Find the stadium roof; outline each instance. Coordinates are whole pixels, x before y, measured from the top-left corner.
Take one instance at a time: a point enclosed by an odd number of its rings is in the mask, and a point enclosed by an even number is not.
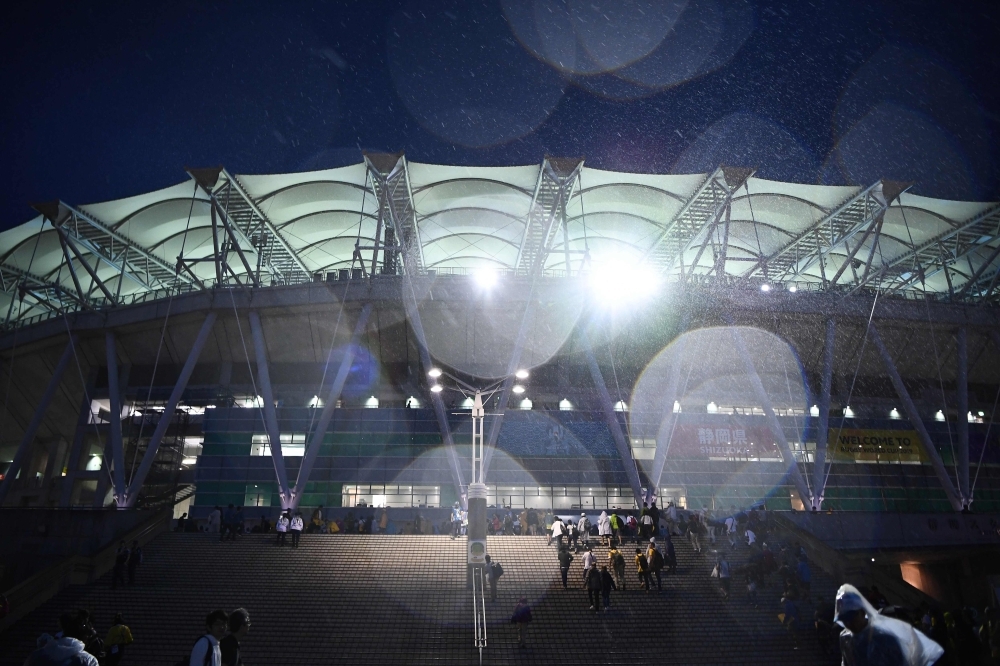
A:
[[[403,263],[385,259],[406,252],[415,271],[460,274],[485,268],[513,274],[573,275],[600,267],[642,266],[671,280],[751,281],[814,290],[869,290],[974,302],[997,299],[1000,264],[1000,204],[924,198],[908,191],[910,184],[883,180],[868,186],[825,186],[777,182],[755,177],[753,169],[722,167],[709,174],[662,175],[610,172],[585,167],[582,160],[547,158],[540,166],[472,167],[409,163],[402,154],[369,154],[356,165],[320,171],[269,175],[233,175],[221,168],[188,170],[189,179],[172,187],[115,201],[83,205],[58,201],[35,205],[39,216],[0,235],[1,314],[9,328],[64,312],[132,303],[221,284],[262,286],[308,282],[317,274],[364,266],[364,272],[402,272]]]

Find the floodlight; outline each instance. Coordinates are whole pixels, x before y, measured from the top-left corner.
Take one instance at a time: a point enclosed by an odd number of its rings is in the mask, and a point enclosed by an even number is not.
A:
[[[606,307],[614,308],[633,305],[648,299],[658,291],[662,280],[656,269],[641,262],[641,258],[625,253],[598,259],[595,263],[589,279],[589,288],[598,303]]]
[[[478,286],[483,289],[491,289],[496,283],[498,279],[496,271],[491,268],[483,268],[476,270],[473,274],[473,278]]]
[[[436,379],[442,375],[442,371],[438,368],[432,368],[432,369],[428,371],[428,376],[429,376]]]
[[[529,373],[526,369],[520,369],[516,371],[515,376],[518,379],[525,379],[529,377]]]
[[[525,392],[525,387],[524,387],[520,385],[515,385],[512,389],[513,393],[517,394],[521,394]]]
[[[760,288],[761,291],[767,293],[765,292],[769,292],[771,288],[769,284],[762,284]]]
[[[437,384],[430,386],[430,390],[435,393],[440,393],[443,389],[442,385]]]
[[[797,292],[797,288],[795,285],[791,285],[788,289],[789,292],[793,293]]]

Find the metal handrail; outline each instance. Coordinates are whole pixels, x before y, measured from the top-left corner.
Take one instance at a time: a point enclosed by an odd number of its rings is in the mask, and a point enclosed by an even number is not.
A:
[[[483,576],[483,568],[479,567],[475,567],[473,574],[473,599],[475,634],[475,646],[479,651],[479,658],[480,666],[482,665],[483,651],[487,645],[486,612],[485,597],[486,599],[485,584]]]

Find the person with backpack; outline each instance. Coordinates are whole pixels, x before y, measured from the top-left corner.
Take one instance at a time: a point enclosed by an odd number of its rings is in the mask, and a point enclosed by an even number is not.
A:
[[[638,578],[640,582],[640,586],[645,588],[646,592],[649,593],[650,589],[648,559],[640,548],[636,548],[634,562],[636,566]]]
[[[608,554],[609,562],[611,568],[614,572],[617,587],[624,591],[626,590],[625,564],[625,559],[618,547],[612,544]]]
[[[486,569],[487,577],[490,587],[491,601],[496,601],[497,597],[497,585],[500,577],[503,575],[504,571],[502,565],[498,562],[493,562],[490,555],[485,555]]]
[[[664,565],[664,558],[656,546],[655,537],[650,539],[646,554],[649,572],[650,584],[653,576],[655,575],[658,591],[662,591],[661,571]]]
[[[559,561],[561,578],[564,589],[568,588],[567,581],[568,573],[573,557],[566,546],[560,545],[558,557]]]
[[[582,564],[583,564],[583,579],[585,585],[589,571],[595,566],[596,559],[590,547],[588,546],[584,546],[584,552]]]
[[[610,610],[610,592],[617,589],[617,586],[613,577],[609,571],[607,566],[601,566],[600,576],[601,582],[601,593],[604,611]]]
[[[113,624],[108,633],[105,641],[106,661],[103,663],[109,666],[117,666],[121,661],[125,654],[126,646],[134,642],[130,629],[124,622],[122,613],[117,613],[114,617]]]
[[[240,640],[245,637],[249,630],[250,624],[248,611],[242,608],[238,608],[229,614],[227,624],[229,633],[220,641],[221,666],[243,666],[240,651]]]
[[[576,524],[571,519],[566,522],[565,528],[567,535],[567,544],[572,546],[574,554],[579,552],[579,545],[578,541],[579,537],[579,532]]]
[[[639,537],[642,541],[651,538],[654,524],[648,505],[644,502],[639,521]]]
[[[581,516],[578,522],[577,528],[582,537],[583,543],[586,548],[589,544],[589,539],[591,527],[591,523],[585,513],[581,513]]]
[[[638,543],[639,542],[639,538],[637,533],[638,525],[636,518],[631,514],[627,516],[625,521],[627,534],[626,536],[631,536],[635,535],[635,542]]]
[[[225,635],[228,626],[229,614],[222,610],[214,610],[206,616],[206,633],[198,639],[192,647],[189,660],[186,662],[186,666],[222,666],[220,641]],[[185,662],[181,661],[177,666],[184,666]]]
[[[279,517],[276,522],[276,546],[285,546],[287,533],[290,524],[290,520],[287,512],[286,512],[279,515]]]
[[[127,563],[129,559],[130,552],[123,539],[117,548],[113,567],[112,590],[116,589],[119,581],[124,585],[125,583],[125,572]]]
[[[622,543],[622,537],[621,539],[623,524],[621,518],[614,511],[609,518],[609,524],[612,536],[610,541],[617,544],[620,547]]]
[[[601,579],[601,575],[597,568],[593,566],[586,570],[586,577],[584,583],[584,587],[586,588],[590,605],[589,610],[599,611],[600,607]]]
[[[290,522],[289,528],[292,538],[292,548],[298,548],[301,535],[304,525],[303,518],[301,512],[296,512],[296,513]]]
[[[518,602],[512,615],[510,622],[517,626],[519,648],[526,648],[526,641],[527,626],[532,620],[532,616],[530,607],[526,598],[522,597]]]
[[[138,567],[143,561],[143,551],[137,540],[133,540],[129,556],[127,561],[128,579],[128,583],[130,586],[135,584],[135,575]]]

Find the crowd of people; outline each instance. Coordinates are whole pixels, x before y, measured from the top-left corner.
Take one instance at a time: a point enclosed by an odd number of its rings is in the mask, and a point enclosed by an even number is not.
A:
[[[87,610],[78,609],[63,613],[59,618],[59,631],[54,634],[43,633],[36,641],[36,648],[24,662],[24,666],[116,666],[121,663],[130,645],[134,642],[130,628],[126,625],[122,613],[116,613],[106,636],[103,640],[93,624],[93,619]]]

